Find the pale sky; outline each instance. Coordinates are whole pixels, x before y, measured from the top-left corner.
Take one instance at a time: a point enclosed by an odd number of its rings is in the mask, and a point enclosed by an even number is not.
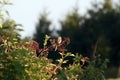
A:
[[[81,14],[85,14],[88,8],[89,9],[91,6],[91,1],[96,1],[94,0],[10,0],[14,5],[8,8],[9,13],[10,11],[11,18],[15,20],[18,24],[19,23],[23,25],[24,32],[21,33],[22,37],[28,36],[32,36],[35,29],[35,27],[37,23],[40,16],[40,12],[41,14],[45,9],[48,13],[49,12],[48,18],[52,21],[52,25],[55,26],[59,26],[59,20],[63,19],[67,13],[68,12],[70,12],[76,4],[79,6],[79,13]],[[100,1],[102,0],[97,0]]]

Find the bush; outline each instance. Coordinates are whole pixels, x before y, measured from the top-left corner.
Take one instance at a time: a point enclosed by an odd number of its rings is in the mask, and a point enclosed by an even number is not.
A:
[[[75,55],[71,53],[66,51],[66,45],[68,45],[70,41],[69,40],[68,38],[65,38],[63,41],[61,37],[60,37],[57,39],[51,39],[47,35],[44,43],[44,47],[43,49],[39,48],[39,44],[37,42],[33,41],[20,40],[20,41],[15,38],[13,39],[14,41],[9,40],[9,37],[3,36],[2,35],[0,39],[1,43],[0,50],[1,48],[0,55],[0,70],[1,68],[0,78],[4,80],[20,80],[18,79],[27,80],[25,79],[34,80],[32,79],[39,80],[56,80],[54,79],[63,80],[63,79],[70,80],[103,80],[105,79],[103,73],[103,68],[106,67],[106,62],[104,63],[100,63],[101,61],[90,61],[89,58],[85,57],[81,57],[83,56],[77,54]],[[47,58],[48,54],[49,56],[49,51],[56,51],[60,54],[60,58],[56,59],[56,63],[53,64],[52,60]],[[66,58],[71,56],[73,60],[73,63],[65,67],[62,66],[67,63],[69,60]],[[50,39],[51,43],[51,44],[47,45],[47,43]],[[97,64],[95,63],[97,62]]]
[[[3,20],[0,24],[1,24],[0,27],[0,79],[3,80],[105,80],[104,73],[104,69],[106,68],[106,64],[107,60],[102,60],[99,58],[94,59],[96,60],[91,61],[88,57],[84,57],[81,55],[77,53],[78,54],[72,54],[72,53],[67,51],[66,46],[70,43],[70,39],[68,38],[64,38],[58,37],[57,39],[53,39],[46,35],[43,45],[44,46],[43,48],[39,48],[39,44],[37,42],[28,40],[22,40],[20,39],[20,35],[15,31],[20,31],[23,29],[19,29],[15,27],[19,25],[13,20]],[[49,58],[48,57],[51,53],[51,52],[59,54],[59,57],[55,59]],[[6,4],[8,3],[3,0],[4,1],[0,3],[2,4]],[[70,63],[69,64],[71,58],[72,62]],[[1,16],[1,18],[4,18],[4,16]]]

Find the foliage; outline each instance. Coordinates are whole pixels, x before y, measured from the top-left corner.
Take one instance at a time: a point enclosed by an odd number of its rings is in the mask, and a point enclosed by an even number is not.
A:
[[[57,51],[59,53],[60,57],[61,58],[55,59],[56,63],[53,63],[54,67],[52,68],[48,68],[47,66],[47,70],[51,73],[49,74],[52,74],[52,77],[49,79],[57,80],[55,79],[61,80],[65,79],[66,80],[89,80],[87,79],[94,80],[104,80],[105,78],[103,72],[104,74],[104,70],[106,67],[106,65],[108,61],[107,60],[103,61],[99,58],[93,61],[90,61],[89,58],[85,57],[82,56],[77,54],[75,55],[70,52],[67,51],[66,47],[70,42],[69,38],[65,38],[63,39],[60,37],[59,37],[56,39],[51,39],[50,37],[46,36],[45,40],[46,44],[50,39],[50,44],[45,46],[42,50],[42,48],[38,49],[39,46],[34,44],[31,44],[36,46],[32,46],[32,48],[36,49],[36,53],[39,58],[43,57],[47,57],[50,53],[50,51]],[[68,66],[63,66],[69,62],[69,59],[66,58],[71,57],[73,58],[73,63]],[[92,76],[89,76],[90,75]]]
[[[44,46],[42,48],[38,46],[42,45],[35,41],[31,41],[26,39],[21,40],[20,37],[20,36],[16,30],[21,31],[21,29],[18,29],[17,26],[18,26],[15,21],[11,20],[4,20],[6,21],[1,21],[2,26],[0,29],[0,79],[3,80],[89,80],[105,80],[103,72],[106,67],[106,61],[102,61],[96,58],[95,60],[91,61],[90,60],[88,57],[84,57],[78,54],[75,55],[71,52],[67,51],[66,46],[71,43],[69,38],[65,38],[59,37],[55,39],[53,39],[49,36],[46,35],[45,39],[42,46]],[[55,60],[49,59],[48,57],[51,51],[54,52],[58,53],[60,56],[60,58],[56,58]],[[67,65],[69,61],[69,57],[72,58],[73,62],[67,66],[65,66],[66,63]],[[5,0],[2,1],[6,4]]]
[[[105,0],[105,2],[101,4],[101,3],[96,4],[96,2],[93,6],[93,9],[89,9],[86,15],[88,16],[81,16],[76,10],[69,13],[67,15],[65,18],[65,20],[62,20],[61,23],[62,29],[59,34],[60,35],[63,37],[66,36],[66,37],[70,37],[71,41],[71,43],[69,47],[68,45],[68,50],[75,53],[78,52],[82,54],[83,56],[87,56],[91,59],[97,58],[95,57],[100,54],[103,59],[107,58],[106,57],[110,59],[110,66],[119,66],[120,58],[120,46],[119,42],[120,36],[120,17],[120,13],[118,10],[119,7],[113,7],[112,4],[111,0]],[[76,24],[78,25],[73,25]]]
[[[40,44],[44,43],[43,40],[44,42],[44,37],[46,34],[49,35],[51,34],[51,31],[49,29],[51,22],[47,17],[47,13],[45,11],[44,13],[40,15],[40,18],[37,25],[36,26],[36,30],[33,36],[33,40],[34,40],[40,43]],[[38,46],[42,47],[44,46],[40,45]]]
[[[1,21],[0,36],[0,79],[3,80],[22,80],[20,79],[24,80],[29,79],[27,80],[32,79],[30,80],[37,79],[35,80],[39,79],[43,79],[45,78],[47,80],[51,77],[51,74],[46,76],[47,73],[48,75],[48,71],[46,71],[46,68],[47,66],[51,66],[51,64],[49,65],[48,60],[48,59],[44,57],[40,58],[37,58],[35,54],[34,55],[34,50],[30,50],[32,49],[29,47],[31,43],[30,41],[22,40],[20,38],[20,34],[19,36],[18,31],[19,31],[23,30],[16,27],[21,25],[15,24],[17,23],[13,20],[5,20],[5,18],[2,14],[1,12],[1,19],[2,17]],[[7,0],[3,0],[3,3],[1,0],[1,4],[2,6],[7,4],[9,2],[4,2]],[[2,12],[2,9],[1,10]]]
[[[11,40],[7,39],[9,37],[2,36],[1,40],[1,45],[0,64],[1,62],[0,67],[1,71],[0,76],[1,79],[12,80],[20,79],[25,80],[27,79],[32,80],[34,79],[39,80],[52,80],[56,79],[60,80],[62,79],[73,80],[77,79],[77,80],[81,79],[85,76],[88,76],[89,79],[89,77],[86,73],[87,71],[87,73],[95,70],[95,72],[101,73],[101,75],[100,77],[104,75],[99,71],[102,71],[102,69],[97,68],[97,71],[95,68],[94,70],[94,65],[91,65],[91,66],[93,69],[89,71],[89,66],[85,66],[87,68],[84,68],[84,64],[85,64],[87,60],[88,62],[88,58],[86,56],[85,58],[81,56],[75,55],[69,52],[66,52],[65,46],[69,44],[69,42],[70,42],[68,38],[65,38],[63,41],[61,37],[60,36],[57,40],[53,39],[48,39],[50,40],[52,45],[51,46],[47,46],[47,45],[42,49],[43,48],[39,48],[39,44],[38,43],[34,41],[30,41],[22,40],[18,41],[17,39],[13,39],[14,41],[13,43]],[[58,51],[58,52],[61,56],[61,58],[57,59],[56,60],[57,63],[53,64],[51,59],[48,59],[47,57],[49,53],[49,51]],[[74,59],[75,59],[74,63],[70,65],[67,67],[63,67],[61,66],[65,64],[70,60],[65,60],[67,59],[65,58],[70,56],[75,57]],[[90,73],[90,75],[93,74],[92,77],[97,77],[93,75],[97,73]],[[37,58],[36,54],[38,54],[35,52],[39,51],[39,54]],[[45,41],[48,42],[48,41],[47,37]],[[98,80],[99,78],[95,79],[92,80]],[[79,62],[81,61],[82,63]]]
[[[46,80],[51,77],[51,73],[50,75],[46,75],[48,74],[48,71],[46,71],[46,67],[50,67],[52,66],[48,61],[48,59],[44,57],[38,58],[36,56],[34,52],[35,51],[30,50],[31,48],[29,50],[29,46],[30,42],[26,41],[23,41],[25,40],[19,42],[19,41],[16,40],[18,39],[14,39],[14,42],[9,41],[11,40],[4,39],[3,38],[2,36],[3,41],[2,39],[1,42],[4,42],[1,45],[1,51],[0,58],[1,68],[0,66],[1,71],[0,75],[1,79],[8,80],[8,79],[10,80],[23,79],[21,80],[32,79],[30,80],[37,79],[43,79],[45,78]]]
[[[120,13],[116,11],[116,8],[113,8],[111,1],[112,0],[106,0],[104,4],[103,3],[103,8],[97,8],[98,11],[96,13],[96,8],[93,9],[95,10],[89,10],[88,12],[90,16],[90,18],[86,19],[85,18],[85,23],[83,25],[83,31],[88,33],[89,35],[86,36],[92,35],[91,39],[93,39],[93,43],[91,44],[97,44],[96,54],[97,52],[97,54],[101,54],[104,59],[105,57],[109,58],[111,62],[110,63],[113,67],[113,65],[115,66],[119,66],[119,60],[120,62],[119,56],[120,58],[119,53],[120,49],[119,48],[119,41],[118,43],[120,35],[120,34],[118,30],[120,29],[120,22],[119,24],[120,17],[119,15]],[[95,50],[95,48],[92,49]]]

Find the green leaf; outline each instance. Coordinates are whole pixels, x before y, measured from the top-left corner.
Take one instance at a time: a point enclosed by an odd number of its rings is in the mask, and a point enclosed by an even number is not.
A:
[[[71,54],[69,55],[74,57],[76,55],[73,54]]]
[[[75,56],[75,55],[69,52],[64,56],[66,57],[71,56]]]
[[[55,52],[57,50],[57,46],[55,44]]]
[[[8,15],[6,16],[10,16],[9,12],[6,10],[5,13]]]
[[[47,44],[48,39],[49,41],[50,36],[46,35],[45,38],[43,46],[44,44],[44,49]]]
[[[0,16],[0,19],[3,23],[4,19],[3,16]]]
[[[22,27],[24,25],[20,24],[16,24],[16,26]]]
[[[62,56],[64,54],[60,52],[58,53]]]
[[[2,28],[2,24],[0,24],[0,30]]]
[[[0,3],[1,4],[2,4],[1,0]]]
[[[68,61],[69,60],[64,60],[63,63],[67,63]]]
[[[23,29],[17,28],[19,29],[15,29],[18,31],[25,31]]]
[[[13,3],[9,3],[11,2],[7,3],[9,5],[13,5]]]
[[[9,2],[7,0],[3,0],[3,4],[7,4]]]
[[[60,62],[58,63],[63,63],[63,59],[60,59],[56,61]]]

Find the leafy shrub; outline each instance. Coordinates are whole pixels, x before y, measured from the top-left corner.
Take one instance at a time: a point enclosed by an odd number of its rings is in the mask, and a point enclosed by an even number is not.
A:
[[[95,62],[93,62],[89,61],[89,58],[85,57],[83,57],[77,54],[75,55],[69,52],[67,52],[65,48],[68,43],[69,45],[69,40],[68,38],[64,38],[66,39],[62,41],[58,40],[62,38],[58,38],[57,40],[53,39],[49,39],[52,40],[52,45],[47,46],[48,38],[50,37],[46,36],[46,37],[43,49],[39,49],[38,44],[37,42],[33,41],[28,41],[22,40],[18,41],[17,39],[12,39],[15,41],[13,42],[8,39],[6,39],[10,37],[1,36],[1,45],[0,49],[1,49],[0,59],[1,67],[0,66],[1,71],[0,75],[1,79],[6,80],[8,79],[13,80],[20,79],[24,80],[28,79],[33,80],[31,79],[44,80],[53,79],[64,80],[62,79],[71,80],[76,80],[74,79],[81,80],[79,79],[88,80],[103,80],[104,78],[102,67],[105,63],[99,65],[97,68]],[[58,52],[61,56],[61,58],[57,59],[56,60],[57,63],[53,64],[51,59],[48,59],[47,57],[49,53],[49,51],[58,51]],[[72,56],[74,60],[73,63],[68,66],[64,67],[61,66],[65,64],[70,60],[66,60],[65,58],[71,56]],[[88,63],[87,64],[87,65],[84,64]],[[40,53],[37,53],[38,52]]]
[[[106,64],[107,60],[101,60],[100,58],[96,58],[96,59],[92,61],[88,58],[81,55],[77,53],[78,54],[72,54],[72,53],[67,51],[66,46],[70,43],[70,39],[68,38],[64,38],[58,37],[57,39],[53,39],[46,35],[43,45],[44,46],[43,48],[39,48],[39,44],[37,42],[28,40],[22,40],[21,41],[20,36],[16,31],[20,31],[23,29],[19,29],[15,27],[18,26],[15,21],[11,20],[3,20],[0,24],[1,24],[0,31],[0,79],[3,80],[104,80],[105,78],[103,72],[104,74],[104,69],[106,68]],[[52,52],[57,52],[60,56],[60,57],[55,59],[55,60],[48,58],[48,56],[52,50]],[[73,62],[70,64],[68,64],[69,60],[69,58],[71,58]],[[5,0],[3,0],[2,4],[6,4]],[[0,17],[4,18],[3,16]],[[67,63],[67,66],[63,66],[66,65]]]

